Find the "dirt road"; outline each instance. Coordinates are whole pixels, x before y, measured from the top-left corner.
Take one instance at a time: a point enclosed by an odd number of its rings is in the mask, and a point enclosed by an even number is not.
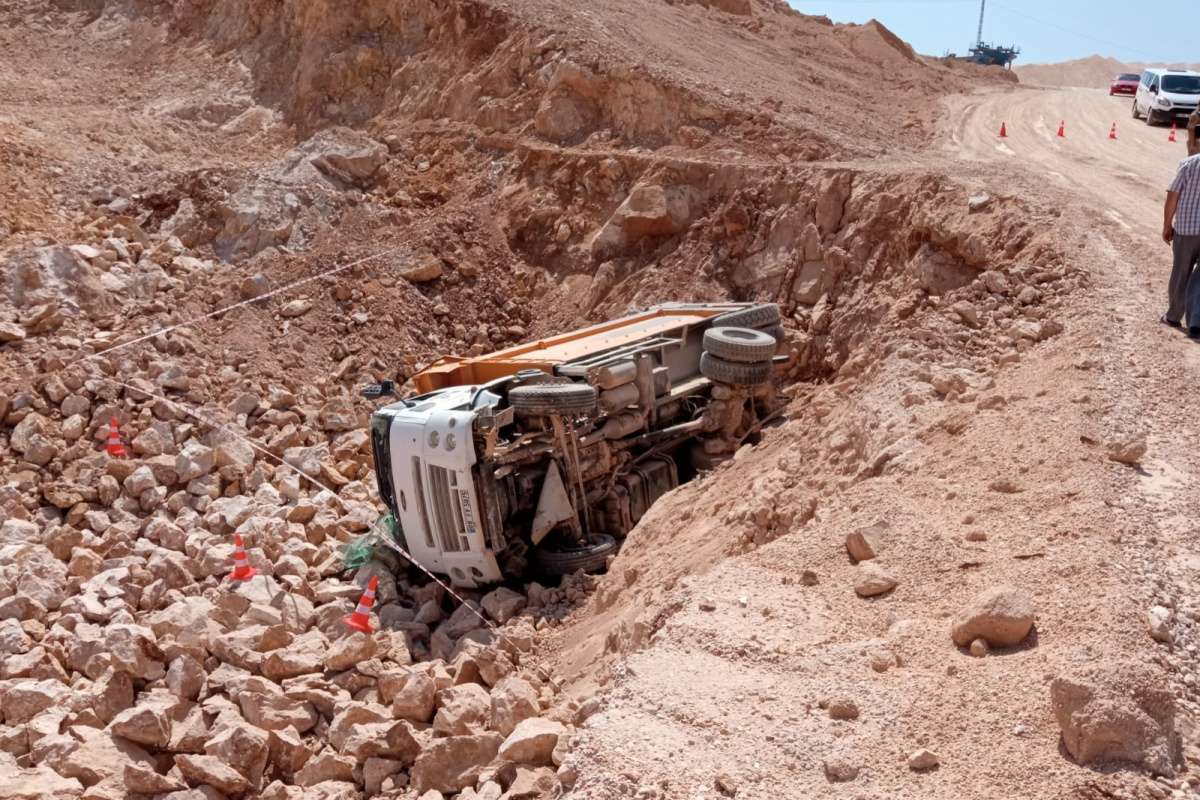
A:
[[[704,506],[704,497],[740,488],[718,475],[685,488],[630,537],[633,548],[646,549],[646,538],[672,539],[679,525],[712,512],[722,520],[713,535],[724,535],[782,491],[805,491],[785,481],[825,414],[812,408],[838,408],[832,440],[883,427],[896,430],[895,458],[878,478],[846,483],[843,491],[822,495],[813,521],[655,596],[670,616],[614,673],[607,707],[588,724],[579,797],[716,797],[736,789],[736,797],[1045,797],[1140,796],[1136,775],[1077,766],[1063,751],[1049,701],[1050,680],[1083,665],[1115,665],[1128,656],[1156,661],[1170,672],[1189,758],[1195,761],[1197,573],[1195,480],[1200,470],[1188,433],[1200,416],[1200,347],[1157,324],[1170,256],[1159,236],[1161,197],[1185,145],[1166,145],[1167,130],[1127,121],[1128,103],[1089,90],[1013,90],[951,99],[941,146],[921,163],[992,197],[1026,197],[1052,212],[1073,266],[1088,273],[1082,289],[1053,300],[1053,319],[1065,325],[1066,334],[1004,363],[974,404],[901,401],[909,368],[900,347],[876,388],[824,387],[794,409],[794,418],[752,454],[739,474],[753,481],[746,501]],[[948,622],[972,594],[1003,582],[1031,591],[1039,610],[1036,642],[979,660],[950,645]],[[859,572],[842,547],[847,532],[882,519],[890,523],[878,561],[900,581],[894,593],[865,602],[851,590]],[[1156,644],[1146,632],[1146,611],[1157,603],[1173,610],[1175,645]],[[1107,459],[1105,445],[1146,435],[1149,452],[1136,469]],[[905,759],[922,746],[940,754],[940,768],[918,774]],[[643,559],[621,577],[636,591],[639,575],[657,568]],[[854,719],[833,718],[845,700],[854,705]],[[943,352],[941,366],[982,370],[980,363],[952,364]],[[1054,137],[1060,119],[1067,120],[1067,139]],[[1117,142],[1106,138],[1113,119],[1119,121]],[[1006,120],[1010,138],[995,137]]]
[[[1109,97],[1104,90],[1066,89],[994,93],[951,100],[948,151],[953,158],[1004,165],[1031,179],[1031,191],[1062,192],[1103,212],[1097,226],[1156,237],[1161,229],[1161,202],[1179,160],[1186,156],[1186,131],[1180,131],[1175,144],[1168,143],[1169,129],[1130,118],[1132,100],[1126,97]],[[1117,124],[1117,140],[1107,138],[1113,123]],[[1056,136],[1059,123],[1065,123],[1065,139]],[[1003,122],[1009,136],[1003,140],[997,136]]]

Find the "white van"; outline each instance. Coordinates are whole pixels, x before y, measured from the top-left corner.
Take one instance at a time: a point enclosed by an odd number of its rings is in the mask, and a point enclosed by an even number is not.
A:
[[[1132,114],[1135,119],[1145,117],[1147,124],[1166,123],[1184,120],[1195,111],[1200,100],[1200,73],[1182,70],[1150,69],[1143,71],[1133,104]]]

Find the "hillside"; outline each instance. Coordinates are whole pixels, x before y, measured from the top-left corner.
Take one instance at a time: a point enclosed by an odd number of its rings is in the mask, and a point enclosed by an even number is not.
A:
[[[1200,64],[1174,64],[1131,62],[1125,63],[1110,57],[1094,55],[1085,58],[1062,62],[1045,64],[1025,64],[1014,68],[1021,82],[1029,85],[1052,86],[1068,86],[1088,88],[1107,88],[1115,75],[1122,73],[1139,73],[1150,67],[1163,67],[1179,69],[1200,69]]]
[[[1194,786],[1198,592],[1172,579],[1189,568],[1186,459],[1168,474],[1145,454],[1143,393],[1187,411],[1188,391],[1138,382],[1182,371],[1138,365],[1135,336],[1099,315],[1134,292],[1105,283],[1116,259],[1087,225],[1100,214],[1076,196],[1027,177],[993,138],[1002,108],[968,129],[961,108],[1040,98],[1002,72],[923,58],[881,24],[836,25],[772,0],[8,0],[0,11],[0,445],[0,800],[637,800],[853,798],[1158,797]],[[672,300],[774,302],[782,313],[777,387],[783,411],[740,437],[736,454],[657,501],[603,573],[454,592],[383,539],[364,384],[393,379],[408,398],[412,374],[442,355],[478,355]],[[373,633],[346,625],[361,601]],[[1087,197],[1124,195],[1107,184]]]

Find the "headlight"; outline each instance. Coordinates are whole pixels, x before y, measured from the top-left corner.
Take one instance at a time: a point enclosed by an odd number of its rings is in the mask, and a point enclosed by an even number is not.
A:
[[[1156,98],[1156,105],[1165,108],[1171,105],[1170,101],[1162,97]]]

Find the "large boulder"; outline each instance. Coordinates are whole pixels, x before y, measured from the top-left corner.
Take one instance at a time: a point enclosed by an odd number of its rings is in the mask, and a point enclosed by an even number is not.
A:
[[[506,623],[526,606],[527,600],[526,596],[505,587],[500,587],[483,596],[481,604],[486,613],[499,624]]]
[[[392,708],[395,717],[415,722],[428,723],[433,716],[435,707],[436,685],[432,678],[423,672],[414,670],[409,675],[402,687],[394,698]]]
[[[9,685],[0,696],[0,710],[6,723],[10,725],[24,723],[46,710],[55,707],[69,707],[74,703],[75,694],[68,686],[55,680],[26,680]]]
[[[466,787],[475,785],[484,769],[496,756],[503,739],[499,734],[486,733],[469,736],[455,736],[435,740],[419,754],[411,771],[412,786],[418,795],[431,791],[454,793]]]
[[[372,657],[376,651],[376,643],[373,637],[365,633],[355,631],[330,643],[329,648],[325,656],[325,665],[326,669],[335,671],[348,669]]]
[[[158,704],[141,704],[121,711],[112,719],[110,730],[115,734],[143,746],[158,749],[167,746],[171,738],[171,721],[165,708]]]
[[[535,766],[550,766],[552,754],[562,734],[566,733],[566,729],[561,723],[541,718],[531,718],[520,722],[500,746],[499,755],[502,759],[516,763]]]
[[[491,712],[491,727],[498,732],[507,736],[524,720],[537,716],[540,710],[538,693],[530,683],[518,677],[509,677],[499,682],[491,692],[492,707]]]
[[[84,790],[82,784],[76,779],[63,777],[44,765],[33,769],[21,769],[11,754],[0,751],[0,796],[8,800],[76,800]]]
[[[77,725],[68,729],[67,735],[72,741],[73,747],[53,752],[42,763],[52,768],[62,776],[79,780],[85,786],[90,787],[102,782],[121,781],[126,766],[131,764],[154,768],[155,764],[149,753],[134,743],[105,731],[84,725]]]
[[[356,762],[353,757],[340,755],[328,747],[308,760],[301,769],[295,773],[295,785],[310,787],[326,781],[353,781]]]
[[[330,722],[326,735],[328,742],[339,752],[343,752],[345,741],[351,734],[356,726],[366,725],[387,722],[393,718],[386,707],[366,702],[354,701],[342,706]]]
[[[255,726],[240,722],[230,724],[207,741],[204,748],[207,755],[214,756],[233,768],[254,788],[260,787],[269,755],[269,738],[267,732]]]
[[[238,693],[237,700],[244,718],[257,727],[269,731],[293,728],[300,733],[305,733],[317,725],[320,716],[313,704],[300,698],[287,696],[282,694],[243,691]]]
[[[985,590],[974,597],[967,606],[957,614],[952,623],[952,638],[955,644],[961,647],[967,646],[976,639],[984,639],[991,647],[1006,647],[1018,644],[1027,636],[1033,625],[1035,617],[1032,601],[1028,593],[1009,585],[1000,585]]]
[[[469,683],[451,687],[440,692],[437,699],[439,707],[433,722],[434,731],[441,734],[461,736],[482,732],[487,728],[491,709],[491,699],[487,691],[478,684]]]
[[[296,638],[289,646],[272,651],[262,663],[262,675],[276,681],[323,671],[327,645],[325,637],[317,631]]]
[[[239,772],[215,756],[179,754],[175,756],[175,763],[186,781],[194,785],[208,785],[227,795],[241,795],[250,789],[250,784]]]
[[[693,204],[692,192],[689,187],[640,184],[634,188],[605,224],[591,237],[590,248],[594,259],[603,260],[618,256],[648,237],[666,237],[678,234],[686,229],[693,216]]]
[[[1173,776],[1181,764],[1181,743],[1175,730],[1173,697],[1166,679],[1162,674],[1144,665],[1130,662],[1093,666],[1073,675],[1058,677],[1051,684],[1051,702],[1067,750],[1078,763],[1128,762],[1141,766],[1155,774]]]

